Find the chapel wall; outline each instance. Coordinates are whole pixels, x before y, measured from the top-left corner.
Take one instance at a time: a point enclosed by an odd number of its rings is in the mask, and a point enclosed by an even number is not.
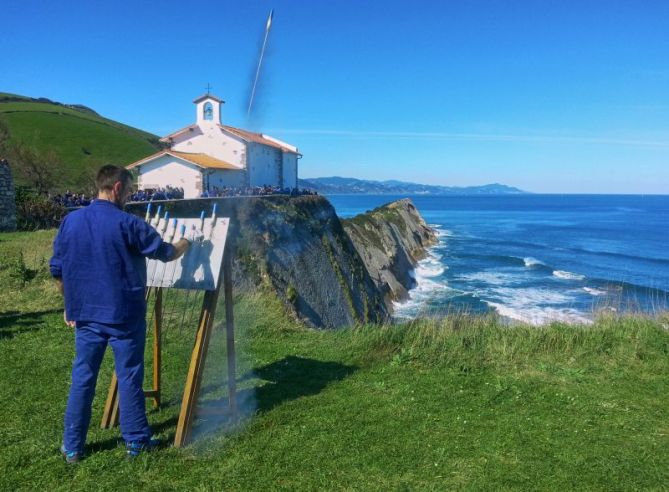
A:
[[[281,157],[282,151],[278,149],[264,145],[256,144],[249,144],[249,176],[250,186],[281,186],[281,177],[280,173],[281,165]]]
[[[298,179],[298,175],[297,154],[284,152],[283,155],[283,164],[282,168],[283,178],[283,188],[297,188]]]
[[[223,134],[218,126],[205,124],[200,126],[200,131],[188,135],[190,137],[176,142],[172,145],[172,150],[179,152],[196,153],[203,153],[228,163],[244,168],[246,163],[245,143]]]
[[[179,187],[184,189],[184,198],[195,198],[199,197],[202,191],[202,173],[198,167],[175,160],[172,156],[166,155],[151,162],[145,164],[140,167],[140,172],[137,186],[141,189],[164,188],[168,186],[173,187]]]

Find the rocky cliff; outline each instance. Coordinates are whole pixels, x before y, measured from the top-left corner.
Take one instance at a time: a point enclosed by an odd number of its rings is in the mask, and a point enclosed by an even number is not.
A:
[[[388,309],[392,311],[392,301],[404,300],[408,298],[408,290],[416,286],[413,270],[418,261],[426,256],[427,248],[437,243],[438,239],[434,230],[428,227],[410,199],[404,199],[380,207],[364,214],[359,215],[351,219],[342,221],[345,230],[352,241],[366,268],[383,296]]]
[[[410,201],[399,201],[359,217],[344,222],[346,231],[329,202],[321,196],[306,196],[298,197],[273,196],[167,201],[162,203],[173,217],[198,217],[202,209],[209,211],[216,202],[219,217],[230,217],[229,244],[234,252],[234,280],[236,293],[267,288],[273,290],[297,318],[316,328],[332,328],[367,323],[379,323],[387,321],[390,315],[389,300],[402,298],[411,286],[411,269],[433,237]],[[143,216],[146,205],[130,204],[127,211]]]

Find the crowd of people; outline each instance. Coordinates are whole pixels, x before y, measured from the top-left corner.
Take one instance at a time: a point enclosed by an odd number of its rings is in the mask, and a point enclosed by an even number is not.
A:
[[[143,202],[157,200],[161,200],[184,199],[184,192],[183,188],[166,186],[168,187],[151,189],[139,190],[131,195],[129,201],[134,202]]]
[[[90,204],[92,198],[82,193],[80,194],[73,193],[68,190],[66,192],[53,195],[48,195],[51,201],[66,208],[82,207]]]
[[[315,195],[318,193],[309,189],[287,188],[281,188],[277,186],[233,187],[226,187],[220,188],[214,187],[210,190],[202,192],[200,197],[205,198],[250,196],[287,195],[293,196],[308,195]],[[162,188],[140,190],[133,193],[129,199],[130,202],[145,202],[157,200],[163,200],[184,199],[184,192],[183,188],[166,186],[168,187]],[[66,208],[73,208],[86,206],[90,204],[93,198],[81,193],[82,194],[73,193],[68,190],[65,192],[54,195],[50,195],[50,199],[55,203],[61,205]]]
[[[210,190],[205,191],[200,195],[202,198],[215,197],[255,196],[261,196],[274,195],[278,194],[295,196],[302,195],[312,195],[317,193],[310,190],[294,188],[281,188],[277,186],[266,186],[246,187],[224,187],[222,188],[214,187]]]

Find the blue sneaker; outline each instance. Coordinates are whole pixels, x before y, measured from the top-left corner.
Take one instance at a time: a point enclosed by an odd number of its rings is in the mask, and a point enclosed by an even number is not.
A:
[[[126,442],[126,453],[129,458],[134,458],[138,456],[144,452],[149,452],[157,448],[161,444],[160,440],[156,439],[149,439],[145,441],[136,441]]]
[[[63,444],[60,449],[60,450],[67,464],[76,464],[82,459],[83,455],[82,453],[75,451],[69,451],[65,449]]]

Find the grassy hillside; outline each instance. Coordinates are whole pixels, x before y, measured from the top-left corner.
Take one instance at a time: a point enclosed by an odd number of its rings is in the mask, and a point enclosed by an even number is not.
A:
[[[78,466],[66,467],[58,454],[73,346],[73,332],[63,326],[60,300],[44,269],[54,232],[0,234],[0,282],[7,287],[0,301],[0,397],[1,405],[0,490],[117,490],[120,482],[129,490],[331,490],[449,490],[453,489],[614,490],[663,489],[669,481],[669,317],[600,319],[591,327],[556,324],[543,328],[501,325],[496,318],[451,317],[441,321],[421,321],[395,326],[367,326],[336,331],[307,330],[286,317],[281,304],[266,293],[238,299],[235,306],[239,375],[244,415],[234,426],[214,421],[200,421],[197,442],[183,450],[166,447],[135,461],[125,461],[118,431],[97,429],[111,369],[110,356],[106,357],[94,405],[88,458]],[[160,438],[172,440],[194,331],[167,329],[164,350],[165,407],[149,413],[150,422]],[[222,330],[213,340],[201,398],[212,402],[221,397],[225,374],[225,344]],[[18,268],[16,256],[25,252],[25,268]]]
[[[20,140],[42,152],[53,149],[63,162],[65,168],[62,174],[62,187],[76,187],[103,163],[126,164],[157,151],[158,143],[156,136],[102,117],[88,108],[51,102],[43,99],[34,99],[0,92],[0,119],[4,121],[9,128],[12,139]]]

